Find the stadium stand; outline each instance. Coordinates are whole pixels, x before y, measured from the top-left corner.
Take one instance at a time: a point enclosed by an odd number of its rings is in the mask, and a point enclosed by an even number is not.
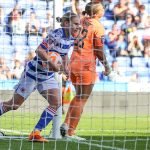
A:
[[[4,13],[0,13],[2,17],[0,22],[0,52],[1,56],[6,57],[8,65],[12,60],[12,65],[14,60],[11,55],[17,56],[21,52],[23,56],[20,56],[22,65],[23,65],[27,54],[30,50],[34,51],[36,47],[42,40],[48,32],[47,28],[43,29],[46,22],[48,26],[49,21],[46,18],[46,14],[54,15],[53,14],[53,2],[51,1],[34,0],[37,2],[33,2],[29,0],[26,1],[22,0],[10,0],[6,1],[0,1],[0,10]],[[114,14],[114,9],[120,2],[120,0],[115,0],[108,3],[106,0],[104,4],[106,12],[104,17],[101,20],[105,27],[106,31],[106,40],[108,40],[105,44],[105,50],[110,64],[115,60],[117,60],[119,68],[123,75],[127,76],[127,72],[134,72],[138,67],[138,72],[143,72],[142,70],[146,70],[145,72],[147,72],[149,66],[150,68],[150,62],[148,58],[145,54],[145,49],[142,53],[142,57],[135,57],[131,56],[128,50],[128,46],[125,49],[126,55],[118,53],[117,54],[111,53],[116,49],[115,46],[118,45],[118,39],[119,35],[123,35],[125,44],[129,45],[131,43],[134,33],[142,43],[143,47],[145,47],[144,42],[146,40],[150,41],[148,34],[150,27],[149,15],[150,1],[148,0],[141,0],[140,7],[145,8],[143,14],[146,16],[148,16],[146,25],[142,20],[138,23],[133,21],[132,23],[136,27],[136,31],[132,31],[132,27],[127,30],[122,30],[121,28],[124,23],[125,25],[126,19],[116,21]],[[24,34],[14,34],[11,30],[11,21],[9,21],[11,14],[14,10],[16,8],[15,14],[17,17],[19,12],[21,15],[21,19],[25,24]],[[36,35],[27,34],[27,23],[29,22],[30,14],[35,13],[40,25],[39,30]],[[136,16],[143,17],[140,13],[141,13],[139,7],[136,7],[134,0],[132,0],[126,5],[130,11],[127,12],[126,15],[133,15],[134,19]],[[64,7],[63,9],[64,13],[71,10],[71,6],[69,2],[64,2]],[[146,76],[149,80],[149,73],[144,73],[141,76]],[[108,36],[111,32],[111,36],[115,35],[110,40]],[[113,27],[116,23],[118,32]],[[132,12],[131,5],[136,11]],[[139,28],[139,24],[142,24],[142,28]],[[129,37],[132,39],[128,39],[128,35],[133,35]],[[51,22],[52,25],[53,16],[52,15]],[[111,49],[108,48],[110,47],[106,44],[110,44]],[[111,45],[113,41],[113,50]],[[10,19],[16,19],[15,17]],[[99,71],[102,69],[96,69]],[[20,50],[18,53],[18,48]],[[97,67],[100,68],[100,66]]]

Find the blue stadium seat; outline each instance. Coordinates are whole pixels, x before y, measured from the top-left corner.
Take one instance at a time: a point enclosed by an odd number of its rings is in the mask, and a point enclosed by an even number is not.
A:
[[[8,55],[12,55],[12,54],[14,51],[14,47],[13,47],[10,45],[0,45],[0,55],[6,55],[4,54]]]
[[[111,29],[113,24],[114,24],[114,21],[112,20],[102,20],[101,22],[104,26],[106,29]]]
[[[141,0],[141,1],[143,4],[148,3],[150,2],[150,0]]]
[[[11,37],[9,35],[5,34],[1,34],[0,37],[0,45],[10,45],[11,43]]]
[[[147,63],[146,65],[146,59],[143,57],[133,57],[132,60],[132,67],[138,67],[136,68],[146,67]]]
[[[120,27],[125,23],[125,20],[118,20],[117,22],[117,26]]]
[[[36,15],[38,19],[46,19],[46,13],[47,13],[46,9],[38,9],[40,10],[36,10]]]
[[[36,1],[36,10],[44,10],[45,9],[46,11],[46,5],[47,7],[46,2],[47,1]]]
[[[12,38],[12,45],[17,46],[25,46],[27,43],[27,39],[26,35],[13,35]]]
[[[13,8],[15,4],[15,0],[9,0],[3,1],[5,0],[0,0],[0,6],[2,6],[4,8]]]
[[[42,41],[42,37],[33,35],[30,35],[28,39],[28,41],[29,47],[33,47],[36,46],[37,47]]]
[[[116,59],[118,63],[118,66],[121,67],[130,67],[131,65],[131,59],[128,57],[120,57],[122,56],[116,58]]]

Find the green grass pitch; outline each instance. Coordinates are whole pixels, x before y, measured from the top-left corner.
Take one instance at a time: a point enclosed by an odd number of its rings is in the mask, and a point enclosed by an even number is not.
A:
[[[64,140],[58,140],[48,139],[51,140],[47,143],[38,143],[28,142],[27,138],[29,133],[31,132],[35,124],[39,117],[39,114],[27,113],[24,112],[20,113],[10,112],[0,118],[0,131],[3,131],[7,136],[4,138],[0,138],[0,150],[32,150],[30,149],[37,150],[106,150],[112,149],[117,150],[118,149],[135,150],[150,150],[150,138],[149,140],[150,132],[150,116],[137,116],[139,117],[131,116],[122,116],[102,115],[104,116],[98,115],[91,115],[85,114],[83,115],[77,130],[77,135],[84,137],[88,140],[84,142],[71,142]],[[41,134],[48,137],[50,131],[51,123]],[[23,138],[16,138],[20,136]],[[13,138],[9,137],[13,136]]]

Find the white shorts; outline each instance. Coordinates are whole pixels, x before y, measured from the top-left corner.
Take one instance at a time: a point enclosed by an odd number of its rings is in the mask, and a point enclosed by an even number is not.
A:
[[[60,88],[58,82],[59,81],[56,81],[54,77],[51,78],[45,81],[41,82],[36,81],[27,76],[26,77],[24,73],[23,73],[18,84],[15,87],[15,93],[16,93],[22,96],[23,97],[25,98],[23,99],[27,99],[30,94],[37,89],[39,92],[40,94],[43,91],[50,89],[52,89],[56,88],[56,89]]]

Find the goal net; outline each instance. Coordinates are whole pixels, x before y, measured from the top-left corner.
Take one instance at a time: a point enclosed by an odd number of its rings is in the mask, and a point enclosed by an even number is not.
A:
[[[149,69],[150,65],[149,57],[150,39],[148,32],[150,29],[150,19],[149,10],[150,4],[149,0],[133,1],[112,0],[113,1],[102,1],[105,10],[105,14],[100,20],[105,28],[105,33],[104,50],[110,65],[115,73],[118,72],[116,78],[110,78],[102,75],[103,67],[98,60],[96,64],[97,78],[92,92],[85,107],[80,121],[76,131],[77,135],[87,139],[84,141],[71,141],[61,138],[59,128],[61,124],[64,120],[68,109],[69,103],[63,105],[64,111],[64,115],[60,109],[51,123],[42,131],[41,135],[50,141],[46,143],[28,142],[28,137],[39,119],[42,112],[48,106],[48,102],[35,90],[17,111],[10,111],[0,117],[0,150],[28,150],[26,149],[46,150],[50,149],[57,150],[99,150],[108,149],[117,150],[122,149],[146,150],[150,150],[150,83],[150,73]],[[70,0],[4,0],[0,2],[0,102],[9,100],[13,96],[14,88],[18,83],[25,64],[35,56],[35,50],[46,36],[50,29],[54,29],[59,27],[58,23],[55,21],[57,16],[61,17],[65,13],[70,11],[76,7],[77,13],[81,13],[84,9],[89,0],[79,0],[77,6],[72,4],[78,1]],[[61,91],[62,85],[62,76],[57,76]],[[118,15],[122,8],[129,11],[122,15]],[[73,85],[70,83],[74,93],[75,91]]]

